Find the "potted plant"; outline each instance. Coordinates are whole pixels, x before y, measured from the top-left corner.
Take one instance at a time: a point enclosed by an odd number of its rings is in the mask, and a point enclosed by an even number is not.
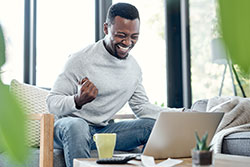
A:
[[[202,165],[210,165],[212,164],[212,160],[213,152],[214,151],[210,150],[211,146],[207,146],[207,139],[208,135],[207,131],[203,136],[202,139],[200,139],[197,132],[195,132],[196,144],[195,148],[193,149],[192,150],[192,161],[193,165],[197,166]]]

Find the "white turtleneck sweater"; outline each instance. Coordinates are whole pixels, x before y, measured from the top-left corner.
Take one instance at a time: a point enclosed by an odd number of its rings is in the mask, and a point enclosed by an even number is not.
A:
[[[49,111],[59,117],[70,116],[81,117],[91,124],[105,126],[112,117],[115,114],[128,102],[135,115],[140,118],[156,118],[158,114],[163,108],[149,103],[149,101],[142,84],[142,73],[140,68],[135,59],[130,55],[125,59],[119,59],[111,55],[105,48],[103,44],[103,40],[101,40],[70,56],[70,57],[66,64],[62,73],[58,77],[54,85],[47,98],[47,103]],[[78,88],[77,83],[83,79],[85,76],[98,88],[98,95],[93,101],[82,106],[80,110],[76,109],[74,100],[74,96],[78,93]]]

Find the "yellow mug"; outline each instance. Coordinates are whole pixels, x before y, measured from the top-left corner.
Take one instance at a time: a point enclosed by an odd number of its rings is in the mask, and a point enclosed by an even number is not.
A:
[[[98,152],[98,157],[101,158],[111,158],[113,156],[113,152],[115,147],[116,141],[116,133],[96,133],[95,135],[94,133],[93,139],[96,143],[96,145]]]

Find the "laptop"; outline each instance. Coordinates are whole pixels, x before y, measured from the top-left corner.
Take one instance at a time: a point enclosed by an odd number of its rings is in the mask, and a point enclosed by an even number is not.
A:
[[[196,130],[200,138],[208,131],[207,145],[209,145],[218,126],[224,114],[225,113],[219,112],[161,112],[158,117],[153,128],[145,148],[143,152],[143,155],[153,156],[156,159],[176,158],[191,157],[191,151],[195,146],[196,142],[195,135]]]

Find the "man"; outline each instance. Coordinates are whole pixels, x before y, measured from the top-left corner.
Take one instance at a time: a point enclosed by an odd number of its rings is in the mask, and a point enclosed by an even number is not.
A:
[[[108,12],[106,22],[104,25],[105,38],[72,55],[67,62],[63,72],[59,75],[47,99],[49,111],[60,118],[55,122],[54,145],[55,148],[63,149],[67,167],[73,166],[73,158],[85,158],[90,157],[90,150],[96,148],[93,138],[94,133],[117,133],[117,140],[115,150],[131,150],[141,145],[145,145],[150,134],[156,118],[158,114],[163,108],[150,104],[142,84],[142,73],[140,68],[135,59],[129,54],[130,50],[134,47],[139,37],[140,21],[138,10],[133,5],[125,3],[118,3],[111,6]],[[111,118],[127,103],[128,102],[132,110],[139,119],[128,121],[123,121],[116,123],[108,123]]]

